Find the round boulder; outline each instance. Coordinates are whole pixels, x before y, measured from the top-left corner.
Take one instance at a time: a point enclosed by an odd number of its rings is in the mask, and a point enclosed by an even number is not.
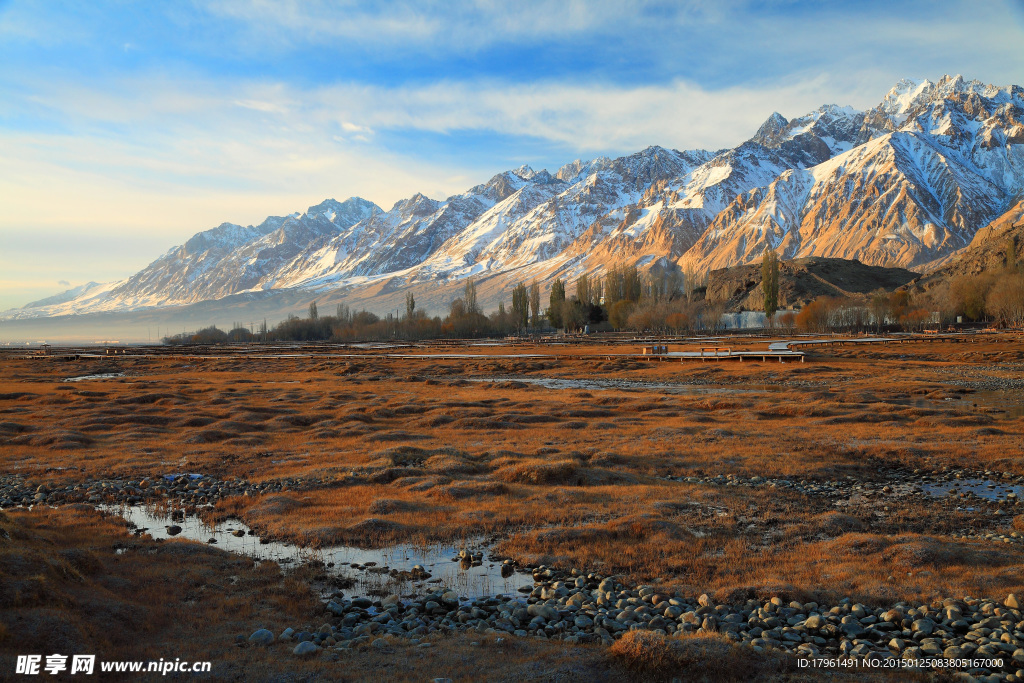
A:
[[[267,646],[271,645],[275,639],[274,635],[269,629],[260,629],[256,631],[249,637],[248,642],[256,645]]]

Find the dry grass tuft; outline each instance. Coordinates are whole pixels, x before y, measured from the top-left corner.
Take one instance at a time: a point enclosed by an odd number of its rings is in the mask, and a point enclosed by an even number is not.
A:
[[[610,655],[645,680],[657,681],[675,679],[690,681],[724,681],[789,680],[796,671],[795,658],[774,653],[757,653],[750,649],[736,646],[723,635],[706,634],[668,637],[646,631],[630,631],[610,647]]]
[[[494,477],[504,482],[539,485],[544,484],[565,484],[576,483],[580,470],[578,462],[566,459],[554,461],[549,461],[537,459],[531,459],[501,468],[494,472]]]

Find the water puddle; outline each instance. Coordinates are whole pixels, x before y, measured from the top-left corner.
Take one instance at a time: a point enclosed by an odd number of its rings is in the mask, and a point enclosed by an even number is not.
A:
[[[1014,419],[1024,417],[1024,399],[1019,391],[997,390],[988,390],[986,391],[978,391],[964,397],[963,402],[970,404],[977,404],[977,406],[1002,412],[1003,417]]]
[[[652,390],[675,394],[699,396],[748,393],[755,391],[780,391],[778,386],[749,387],[740,389],[698,385],[656,383],[631,380],[599,379],[564,379],[560,378],[509,376],[511,377],[477,378],[467,378],[467,381],[496,383],[515,382],[534,385],[556,390]]]
[[[934,497],[943,497],[965,493],[969,493],[980,498],[994,501],[1007,498],[1009,494],[1016,499],[1024,497],[1024,486],[1003,484],[992,480],[980,479],[963,479],[946,482],[925,483],[921,484],[921,489],[926,493]]]
[[[932,409],[938,406],[946,408],[951,407],[966,411],[975,411],[988,414],[997,419],[1015,419],[1024,417],[1024,402],[1019,391],[999,390],[986,390],[963,395],[957,398],[935,399],[919,399],[914,402],[914,407]]]
[[[61,381],[65,382],[74,382],[90,380],[100,380],[124,377],[124,373],[102,373],[100,374],[94,374],[75,377],[66,378]]]
[[[214,539],[218,548],[249,557],[257,562],[273,561],[286,568],[312,561],[324,562],[329,573],[341,580],[339,584],[348,597],[378,597],[395,593],[400,595],[425,594],[441,588],[453,590],[466,599],[502,594],[517,595],[520,587],[534,587],[531,573],[515,573],[502,578],[500,563],[484,560],[475,566],[470,562],[453,561],[462,548],[451,545],[420,547],[404,544],[378,549],[365,549],[349,546],[335,546],[313,549],[275,541],[263,542],[240,520],[231,520],[211,526],[194,515],[174,520],[163,511],[139,506],[99,506],[104,510],[121,516],[155,539],[182,538],[204,543]],[[483,551],[480,546],[467,548],[475,554]],[[430,577],[413,569],[420,566]]]

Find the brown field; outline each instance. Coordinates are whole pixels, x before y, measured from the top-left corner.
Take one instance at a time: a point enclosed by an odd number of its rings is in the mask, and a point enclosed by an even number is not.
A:
[[[942,341],[813,349],[804,363],[671,362],[610,356],[633,347],[475,347],[470,358],[390,358],[369,350],[357,357],[133,356],[66,361],[10,355],[0,358],[0,475],[20,475],[34,488],[101,478],[139,479],[187,470],[223,480],[284,483],[281,491],[218,500],[212,517],[238,516],[264,536],[309,545],[415,543],[491,538],[495,554],[528,566],[575,568],[725,600],[772,597],[832,603],[846,596],[869,605],[965,596],[999,598],[1024,592],[1024,544],[984,539],[1024,528],[1016,505],[879,488],[907,477],[939,477],[952,470],[1006,478],[1024,477],[1024,403],[1024,345],[1019,335],[981,335],[972,344]],[[0,524],[0,654],[43,648],[57,633],[104,650],[106,658],[166,657],[172,642],[193,658],[224,662],[223,677],[276,676],[290,665],[233,645],[234,635],[320,618],[322,607],[302,569],[285,574],[194,543],[131,538],[121,524],[76,505],[55,510],[8,508]],[[694,653],[730,644],[692,643],[657,666],[639,637],[605,648],[507,641],[524,670],[571,680],[617,679],[687,670]],[[478,660],[493,660],[493,679],[516,678],[508,653],[486,640],[487,653],[458,637],[431,651],[355,654],[348,676],[370,678],[384,661],[396,678],[477,678]],[[785,480],[793,486],[750,486],[707,481],[715,476]],[[330,663],[303,662],[304,677],[330,676]],[[535,383],[543,379],[586,380],[590,385],[551,388]],[[119,378],[63,383],[70,376],[122,372]],[[113,555],[117,542],[157,550]],[[841,493],[816,496],[806,487],[833,484]],[[721,677],[749,678],[739,655],[737,667]],[[496,358],[503,354],[542,353],[544,358]]]

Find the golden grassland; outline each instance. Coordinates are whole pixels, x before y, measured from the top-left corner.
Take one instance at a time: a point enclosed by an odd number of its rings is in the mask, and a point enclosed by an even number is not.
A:
[[[448,541],[484,537],[496,541],[495,552],[523,563],[580,568],[727,598],[778,596],[825,601],[845,597],[876,604],[950,596],[995,597],[1024,592],[1024,550],[960,537],[965,530],[1009,530],[1013,517],[956,509],[956,502],[914,494],[854,501],[840,510],[827,498],[784,489],[677,482],[664,477],[732,475],[814,481],[875,482],[888,467],[935,472],[947,467],[1024,474],[1024,422],[979,400],[986,387],[1006,385],[1012,399],[1024,366],[1021,338],[1000,334],[971,343],[925,342],[815,350],[804,364],[666,362],[609,356],[623,349],[601,346],[476,349],[472,358],[387,358],[373,351],[351,358],[137,357],[72,361],[10,357],[0,360],[0,474],[21,474],[33,483],[67,483],[103,477],[138,478],[188,470],[223,479],[287,482],[282,492],[220,500],[213,516],[239,516],[263,535],[313,545]],[[187,560],[220,591],[208,614],[204,595],[162,603],[160,579],[109,602],[128,615],[132,604],[147,605],[145,624],[169,623],[198,635],[220,627],[249,632],[268,614],[317,614],[313,596],[277,601],[276,595],[303,595],[297,578],[258,570],[239,591],[223,585],[223,574],[240,575],[236,559],[203,547]],[[188,543],[159,544],[160,552],[109,557],[110,539],[123,533],[114,521],[79,510],[7,512],[53,546],[96,555],[90,576],[63,559],[37,573],[78,571],[86,585],[171,573],[187,553],[166,557],[165,548],[195,548]],[[518,644],[554,666],[594,666],[605,654]],[[79,612],[80,629],[91,634],[102,622],[67,601],[58,611]],[[599,384],[552,389],[534,383],[546,378],[595,381]],[[616,645],[615,666],[629,672],[632,643]],[[63,382],[67,377],[123,371],[117,379]],[[497,353],[552,353],[546,358],[496,358]],[[104,539],[100,546],[81,530],[93,527]],[[234,594],[266,596],[255,605]],[[187,606],[195,621],[175,620]]]

